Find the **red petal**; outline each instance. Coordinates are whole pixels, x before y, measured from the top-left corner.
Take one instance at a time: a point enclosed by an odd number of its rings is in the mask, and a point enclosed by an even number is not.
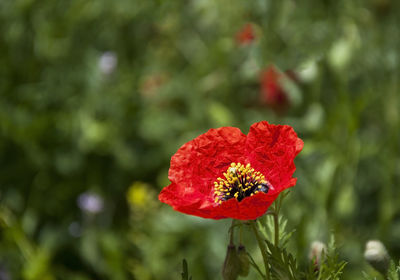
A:
[[[230,199],[218,206],[218,211],[221,216],[242,220],[252,220],[256,219],[261,216],[266,212],[269,207],[277,197],[278,193],[272,195],[259,192],[253,196],[244,198],[240,203],[235,199]]]
[[[174,206],[187,206],[190,204],[196,205],[197,208],[205,208],[214,203],[213,198],[213,184],[227,169],[232,162],[244,162],[244,150],[246,137],[238,128],[230,127],[222,127],[224,128],[212,129],[183,145],[171,159],[171,164],[169,172],[169,178],[172,184],[164,189],[160,195],[160,200]]]
[[[172,205],[174,210],[187,214],[204,218],[219,219],[230,218],[242,220],[253,220],[263,215],[277,197],[278,193],[272,195],[263,193],[259,193],[253,196],[244,198],[240,203],[235,199],[231,199],[220,204],[210,203],[204,205],[202,201],[197,200],[197,202],[188,204],[188,200],[183,200],[179,197],[170,196],[166,195],[165,188],[161,193],[159,197],[162,202]],[[176,203],[179,199],[181,203],[177,204]],[[173,205],[169,199],[173,199]]]
[[[164,203],[171,205],[175,210],[188,214],[198,216],[205,218],[214,218],[212,211],[216,205],[213,200],[208,199],[203,197],[205,196],[195,191],[193,193],[185,192],[185,189],[179,187],[175,184],[172,184],[162,190],[159,196],[159,200]]]
[[[285,125],[272,125],[265,121],[263,121],[252,125],[248,134],[246,144],[246,153],[249,161],[254,169],[263,173],[268,181],[272,184],[275,189],[274,191],[279,192],[287,188],[292,186],[296,183],[296,179],[291,177],[295,170],[294,159],[297,154],[303,149],[303,141],[299,138],[297,136],[292,127]]]

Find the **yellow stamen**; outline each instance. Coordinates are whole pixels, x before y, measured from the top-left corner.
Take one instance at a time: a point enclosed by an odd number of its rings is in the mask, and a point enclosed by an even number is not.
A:
[[[229,166],[226,172],[223,173],[223,178],[218,177],[214,184],[214,193],[216,202],[221,203],[231,198],[235,198],[240,201],[247,196],[251,196],[260,191],[264,192],[268,192],[269,187],[269,183],[265,180],[265,176],[260,172],[253,169],[249,163],[245,164],[232,162]]]

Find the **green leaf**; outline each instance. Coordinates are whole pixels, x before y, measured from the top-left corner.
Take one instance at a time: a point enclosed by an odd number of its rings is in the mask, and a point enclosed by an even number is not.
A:
[[[261,219],[259,219],[258,223],[258,227],[260,231],[264,238],[265,239],[271,242],[273,242],[274,230],[274,220],[272,214],[270,215],[266,215]],[[293,234],[295,232],[294,228],[292,231],[288,232],[286,231],[287,221],[283,216],[279,216],[278,220],[279,226],[279,241],[280,247],[285,247]]]
[[[392,261],[391,261],[389,270],[388,271],[387,279],[390,280],[399,280],[400,263],[396,266],[394,262]]]
[[[328,252],[322,257],[322,261],[319,268],[319,274],[317,279],[320,280],[337,280],[341,279],[341,276],[343,272],[343,270],[347,263],[344,261],[339,261],[339,256],[336,250],[336,246],[334,238],[332,234],[331,239],[331,240],[328,247]]]
[[[263,278],[265,278],[265,275],[264,274],[256,263],[252,257],[249,253],[247,253],[249,257],[250,263],[257,271],[261,276]]]
[[[193,277],[189,276],[188,269],[188,267],[186,259],[183,259],[183,272],[181,273],[182,277],[182,280],[191,280],[192,278]]]
[[[366,272],[362,271],[363,276],[364,278],[362,279],[367,280],[377,280],[377,278],[375,277],[373,277],[367,274]]]
[[[300,271],[298,269],[297,263],[295,258],[283,248],[275,247],[270,241],[266,241],[269,250],[268,254],[269,256],[269,260],[271,267],[271,273],[272,279],[287,280],[295,280],[299,279],[297,275],[300,275]]]

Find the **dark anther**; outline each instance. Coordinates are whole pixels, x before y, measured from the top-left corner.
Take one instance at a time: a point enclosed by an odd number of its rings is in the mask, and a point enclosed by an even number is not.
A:
[[[261,188],[259,188],[259,191],[266,193],[268,193],[269,189],[269,185],[266,183],[262,183],[257,186],[261,186]]]

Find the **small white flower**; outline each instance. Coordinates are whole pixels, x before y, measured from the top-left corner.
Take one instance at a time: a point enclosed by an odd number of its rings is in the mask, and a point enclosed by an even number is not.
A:
[[[326,245],[323,242],[319,241],[313,241],[310,247],[309,258],[310,260],[314,260],[315,261],[315,265],[319,266],[324,255],[325,254],[327,253],[327,249]]]
[[[118,61],[117,55],[113,52],[111,51],[107,51],[102,54],[99,60],[99,67],[101,72],[106,75],[109,75],[113,73],[117,65]]]

